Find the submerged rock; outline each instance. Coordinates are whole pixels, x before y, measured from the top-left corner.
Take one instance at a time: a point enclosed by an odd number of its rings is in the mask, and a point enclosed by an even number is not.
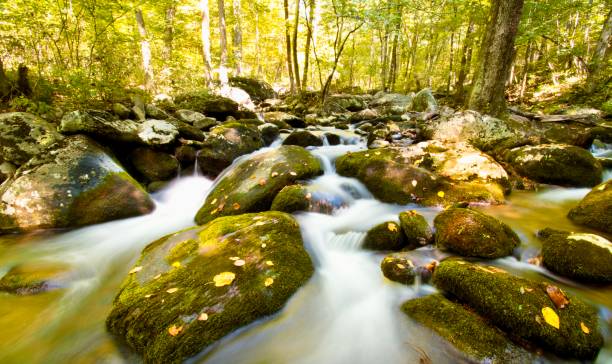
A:
[[[491,325],[479,315],[467,309],[462,305],[449,300],[440,294],[434,294],[429,296],[413,299],[405,302],[401,308],[404,313],[422,325],[430,329],[449,342],[458,350],[477,362],[496,363],[503,363],[532,362],[536,359],[534,355],[515,345],[501,330]]]
[[[585,233],[573,233],[549,229],[544,229],[537,234],[542,240],[542,263],[550,270],[564,276],[581,281],[599,283],[612,283],[612,242],[598,235]]]
[[[609,233],[612,233],[612,181],[608,181],[597,186],[583,198],[577,206],[571,209],[568,215],[569,219],[578,224]]]
[[[549,285],[517,277],[495,267],[477,265],[460,260],[449,259],[441,262],[434,271],[433,282],[438,288],[449,293],[506,332],[544,347],[560,356],[588,360],[594,359],[603,345],[603,339],[600,331],[597,311],[576,297],[567,295],[569,303],[562,308],[558,308],[546,292]]]
[[[66,286],[69,273],[69,267],[59,263],[47,262],[41,261],[37,262],[24,263],[11,268],[0,280],[0,291],[2,291],[18,295],[31,295],[45,292],[56,289],[62,288]]]
[[[400,250],[406,246],[406,240],[399,225],[400,224],[391,221],[385,222],[375,226],[368,231],[363,242],[363,248],[371,250]]]
[[[400,225],[410,248],[416,248],[427,245],[433,242],[433,232],[424,217],[413,210],[401,212],[399,215]]]
[[[63,138],[56,130],[55,126],[36,116],[28,113],[18,112],[0,114],[0,164],[7,162],[18,166],[26,163],[29,159],[55,144]]]
[[[476,210],[465,208],[450,208],[437,215],[434,221],[436,242],[439,247],[463,256],[493,259],[511,255],[514,249],[520,245],[520,240],[514,231],[506,224],[494,218]]]
[[[310,207],[310,202],[311,198],[307,189],[301,185],[293,185],[285,187],[277,194],[272,203],[270,210],[291,213],[298,211],[308,211]]]
[[[602,168],[599,162],[586,150],[581,148],[568,145],[556,144],[545,144],[547,145],[529,146],[521,147],[510,150],[507,156],[507,160],[516,170],[520,174],[537,182],[562,185],[593,187],[602,181]]]
[[[295,145],[303,147],[314,146],[323,146],[323,141],[319,137],[305,130],[300,130],[292,132],[283,142],[283,145]]]
[[[85,136],[73,136],[65,139],[59,148],[33,158],[19,169],[15,175],[0,187],[0,231],[26,231],[40,229],[74,227],[130,217],[150,213],[154,208],[154,203],[140,185],[129,176],[120,165],[94,142]]]
[[[322,170],[318,159],[313,156],[303,148],[296,146],[283,146],[276,149],[260,153],[243,160],[223,175],[214,188],[209,194],[204,204],[198,212],[195,219],[198,224],[203,224],[212,220],[219,216],[234,215],[250,212],[264,211],[269,209],[275,196],[286,186],[295,184],[297,180],[310,178],[321,174]]]
[[[394,253],[385,257],[381,262],[381,269],[385,277],[390,280],[396,282],[408,285],[412,285],[415,281],[417,275],[417,271],[412,261],[407,257],[405,253]]]
[[[173,363],[180,362],[200,352],[230,333],[255,321],[278,312],[286,302],[313,274],[313,265],[304,247],[297,222],[290,215],[278,212],[261,213],[219,218],[204,226],[190,228],[167,236],[147,246],[121,287],[106,322],[109,331],[124,341],[134,350],[143,356],[145,362],[158,362],[162,357],[164,362]]]
[[[165,181],[174,177],[178,174],[179,166],[178,160],[172,155],[147,148],[136,148],[131,154],[131,161],[136,170],[148,181]]]

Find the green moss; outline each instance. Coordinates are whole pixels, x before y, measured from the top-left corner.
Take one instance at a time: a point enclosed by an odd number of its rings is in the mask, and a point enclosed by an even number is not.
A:
[[[39,262],[29,263],[16,266],[10,269],[8,273],[0,280],[0,291],[21,295],[27,295],[36,294],[61,287],[61,279],[65,276],[68,271],[68,267],[59,263]]]
[[[304,147],[313,146],[323,146],[323,141],[319,137],[305,130],[300,130],[292,132],[283,142],[283,145],[296,145]]]
[[[401,308],[404,313],[422,325],[427,327],[449,342],[456,348],[470,357],[480,362],[501,363],[532,362],[536,357],[523,349],[514,345],[502,331],[488,323],[485,319],[455,302],[449,300],[440,294],[435,294],[429,296],[413,299],[404,303]]]
[[[295,184],[297,180],[310,178],[322,173],[319,161],[306,150],[297,146],[282,146],[282,147],[259,154],[244,160],[221,178],[208,196],[204,204],[198,212],[195,219],[198,224],[203,224],[210,221],[219,216],[235,215],[247,212],[265,211],[269,209],[275,196],[286,186]]]
[[[219,120],[225,120],[226,116],[231,116],[237,118],[238,114],[238,104],[230,99],[210,94],[205,91],[199,91],[178,95],[175,99],[176,106],[180,109],[186,109],[196,111],[208,116],[213,117]]]
[[[363,248],[373,250],[399,250],[406,246],[406,240],[400,227],[396,222],[390,221],[375,226],[368,231],[363,243]]]
[[[549,229],[546,229],[538,234],[542,239],[542,261],[545,266],[552,271],[564,276],[581,281],[599,283],[612,283],[612,243],[602,237],[592,234],[577,234]]]
[[[579,359],[594,359],[603,344],[603,339],[600,333],[597,311],[576,297],[568,296],[570,303],[564,309],[558,309],[546,293],[547,284],[519,278],[493,267],[482,266],[459,260],[445,260],[438,265],[433,276],[433,283],[440,289],[449,293],[506,332],[544,347],[563,357],[571,357]],[[541,310],[546,307],[553,309],[560,319],[560,325],[558,329],[546,323]],[[585,333],[581,328],[581,324],[589,328],[589,333]]]
[[[439,247],[467,257],[476,257],[492,259],[510,255],[516,247],[520,244],[520,240],[514,231],[506,224],[492,217],[475,210],[464,208],[450,208],[437,215],[434,221],[436,243]]]
[[[413,263],[405,253],[394,253],[385,257],[381,262],[381,270],[384,276],[390,280],[393,281],[404,284],[409,285],[413,284],[417,275],[417,272]]]
[[[433,242],[433,233],[428,223],[423,216],[413,210],[411,211],[404,211],[399,214],[400,225],[410,248],[417,248],[429,244]]]
[[[261,318],[278,312],[295,291],[309,279],[313,272],[313,266],[303,246],[299,228],[295,220],[289,215],[278,212],[261,213],[219,218],[202,227],[195,227],[164,237],[145,248],[136,266],[142,268],[129,275],[123,283],[106,323],[109,331],[123,340],[137,352],[143,355],[145,362],[155,362],[163,358],[164,362],[176,363],[196,354],[230,333]],[[227,285],[216,287],[214,281],[215,276],[223,272],[232,272],[236,277]],[[169,329],[173,327],[182,329],[174,336],[170,334]],[[236,264],[236,258],[244,261],[244,265]],[[197,320],[203,314],[207,315],[207,320]]]
[[[310,201],[307,196],[309,191],[304,187],[300,185],[285,186],[277,195],[273,201],[270,209],[274,211],[280,211],[290,213],[298,211],[308,211],[310,207]]]
[[[597,186],[588,194],[584,198],[577,206],[570,210],[568,216],[573,222],[609,233],[612,233],[612,181],[608,181]]]

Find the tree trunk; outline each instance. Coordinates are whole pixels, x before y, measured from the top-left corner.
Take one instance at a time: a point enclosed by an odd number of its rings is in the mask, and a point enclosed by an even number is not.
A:
[[[218,0],[219,24],[220,51],[219,79],[222,88],[227,87],[229,82],[227,65],[228,61],[227,38],[226,26],[225,17],[224,0]]]
[[[307,87],[308,83],[309,58],[310,54],[310,49],[312,38],[312,29],[314,21],[313,20],[315,12],[316,0],[309,0],[309,13],[307,21],[307,32],[305,48],[304,53],[304,64],[303,73],[302,84],[301,84],[304,89]]]
[[[151,63],[152,59],[150,45],[148,40],[148,36],[145,25],[141,9],[135,9],[135,15],[139,33],[140,35],[141,51],[144,75],[145,76],[144,83],[145,90],[150,92],[154,90],[154,74],[153,69]]]
[[[10,99],[11,87],[10,82],[4,70],[2,59],[0,59],[0,102],[4,101],[8,101],[9,97]]]
[[[392,91],[394,90],[397,76],[397,49],[399,38],[399,29],[395,31],[392,45],[391,54],[390,67],[387,85],[387,88]]]
[[[447,94],[450,95],[450,90],[452,79],[453,71],[454,71],[453,67],[454,55],[454,44],[455,30],[451,33],[449,53],[449,69],[447,82],[446,89]]]
[[[18,68],[17,91],[22,95],[28,97],[32,96],[32,90],[29,79],[28,74],[28,69],[26,65],[20,64]]]
[[[526,91],[529,72],[529,70],[531,59],[531,50],[532,42],[528,41],[527,47],[525,51],[524,65],[523,72],[521,79],[521,84],[519,96],[519,102],[523,102],[525,91]]]
[[[163,64],[161,73],[163,78],[167,80],[171,78],[171,69],[170,64],[172,57],[173,46],[174,30],[174,21],[176,9],[176,4],[173,0],[166,9],[165,22],[164,35],[163,39],[164,43],[162,51],[162,58]]]
[[[468,106],[471,109],[494,116],[501,116],[507,113],[505,97],[505,87],[514,53],[514,42],[521,16],[523,5],[523,0],[494,0],[491,6],[489,23],[481,46],[479,64]]]
[[[298,57],[297,46],[299,24],[300,0],[295,0],[295,8],[293,33],[292,46],[292,51],[294,71],[296,88],[299,91],[301,91],[301,87]]]
[[[604,23],[601,35],[600,36],[594,53],[589,64],[587,82],[587,92],[594,92],[606,76],[609,77],[609,73],[605,72],[610,51],[610,45],[612,37],[612,10],[610,10]]]
[[[290,82],[291,93],[295,93],[295,84],[293,70],[292,62],[291,41],[289,19],[289,11],[288,0],[284,0],[284,13],[285,25],[286,47],[287,65]]]
[[[241,9],[241,0],[233,0],[234,27],[233,30],[233,49],[235,65],[235,71],[236,75],[241,75],[242,51],[242,39],[241,16],[242,18]]]
[[[212,71],[211,41],[210,38],[210,21],[209,0],[201,0],[199,4],[201,12],[201,38],[203,55],[204,67],[204,76],[208,87],[210,87],[213,78]]]

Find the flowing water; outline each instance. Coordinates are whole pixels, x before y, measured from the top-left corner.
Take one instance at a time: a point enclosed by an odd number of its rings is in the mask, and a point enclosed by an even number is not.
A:
[[[434,292],[434,288],[428,285],[405,286],[388,281],[382,276],[379,264],[385,254],[363,251],[360,246],[367,230],[383,221],[396,220],[400,211],[416,209],[431,222],[440,209],[386,204],[376,200],[358,180],[336,175],[333,160],[347,152],[365,148],[364,143],[351,133],[342,134],[344,145],[325,146],[311,150],[322,162],[325,173],[309,182],[309,188],[329,199],[337,199],[341,207],[330,215],[311,212],[297,214],[305,244],[316,266],[314,277],[297,292],[279,314],[257,322],[230,335],[213,347],[188,361],[196,363],[457,363],[460,355],[440,339],[413,323],[399,311],[399,306],[407,299]],[[67,288],[32,296],[15,296],[0,292],[0,363],[116,363],[139,362],[138,358],[117,347],[104,330],[104,321],[121,282],[144,246],[162,236],[193,224],[193,218],[214,182],[200,176],[178,178],[164,190],[154,195],[158,207],[153,214],[64,232],[14,236],[0,236],[0,276],[16,264],[41,261],[56,262],[70,266]],[[527,260],[537,255],[540,245],[533,233],[545,227],[589,231],[573,225],[564,215],[590,190],[549,187],[537,192],[513,192],[507,205],[482,208],[512,226],[521,238],[523,244],[517,256],[497,260],[493,263],[522,276],[555,282],[564,289],[580,296],[599,307],[607,344],[598,357],[598,363],[612,362],[612,288],[580,285],[553,275],[541,268],[528,264]],[[444,254],[429,246],[412,252],[415,263],[444,258]],[[557,357],[545,361],[561,362]]]

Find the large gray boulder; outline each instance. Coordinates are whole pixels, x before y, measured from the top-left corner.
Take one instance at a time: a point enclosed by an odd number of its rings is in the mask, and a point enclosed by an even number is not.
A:
[[[95,138],[108,140],[118,142],[137,143],[142,142],[138,135],[140,124],[131,120],[120,120],[110,113],[98,110],[77,110],[65,114],[58,129],[61,133],[68,134],[86,134]]]

